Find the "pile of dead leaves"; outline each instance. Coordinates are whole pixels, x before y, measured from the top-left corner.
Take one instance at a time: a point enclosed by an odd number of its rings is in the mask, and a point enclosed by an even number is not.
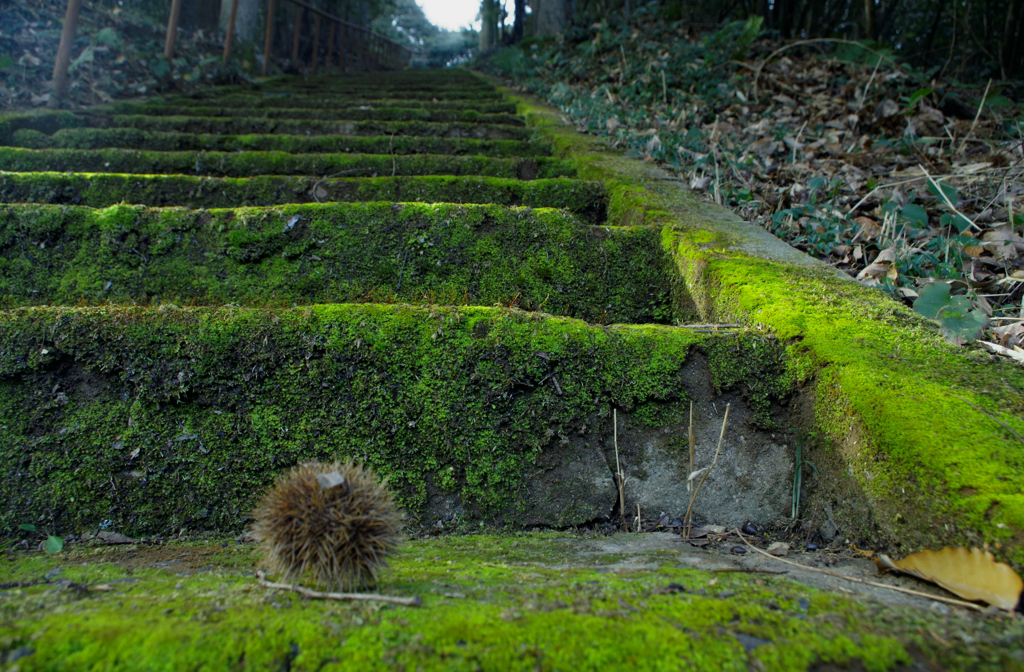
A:
[[[116,3],[83,2],[69,71],[71,104],[85,105],[108,102],[115,98],[142,95],[170,88],[186,90],[198,84],[236,80],[242,76],[238,65],[221,66],[222,37],[197,31],[189,35],[179,31],[175,58],[170,62],[163,57],[165,25],[122,10]],[[0,108],[30,108],[44,105],[49,101],[52,75],[66,7],[66,0],[26,0],[22,2],[0,3]]]
[[[710,36],[689,35],[685,26],[639,15],[632,25],[596,24],[569,32],[566,39],[542,49],[504,51],[483,66],[554,102],[584,131],[604,135],[633,155],[666,165],[715,202],[729,206],[792,244],[913,306],[930,283],[942,285],[925,304],[951,341],[961,343],[980,337],[989,349],[1024,362],[1024,236],[1024,206],[1024,123],[1009,83],[982,82],[971,85],[942,80],[940,73],[923,73],[900,64],[889,54],[839,39],[781,43],[761,37],[745,44],[743,24],[728,24]]]

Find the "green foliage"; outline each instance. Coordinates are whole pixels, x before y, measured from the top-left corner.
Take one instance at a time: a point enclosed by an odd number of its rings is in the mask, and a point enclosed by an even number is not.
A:
[[[719,30],[707,37],[704,44],[709,64],[719,64],[731,60],[739,60],[745,58],[750,47],[760,34],[764,18],[760,16],[751,16],[745,21],[734,21],[725,23]]]
[[[939,322],[943,335],[951,342],[958,345],[977,339],[988,322],[983,312],[972,308],[971,300],[963,296],[951,296],[950,284],[945,282],[933,282],[922,288],[914,305],[914,310],[928,318]]]

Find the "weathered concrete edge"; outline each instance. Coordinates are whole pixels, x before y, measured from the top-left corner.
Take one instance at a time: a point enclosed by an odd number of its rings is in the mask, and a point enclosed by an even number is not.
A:
[[[581,178],[604,181],[611,196],[610,220],[662,227],[665,246],[674,255],[680,275],[679,315],[707,321],[737,320],[767,326],[788,343],[789,366],[803,384],[809,419],[805,428],[817,457],[843,466],[830,475],[848,481],[865,498],[870,520],[840,506],[835,513],[842,532],[872,522],[886,541],[908,550],[952,544],[987,544],[1003,558],[1024,564],[1024,472],[1021,465],[1024,397],[1024,373],[1017,366],[995,361],[977,349],[958,350],[944,342],[933,325],[874,290],[864,288],[828,265],[804,255],[757,226],[743,221],[728,209],[702,202],[671,174],[649,163],[625,158],[599,138],[577,133],[558,111],[534,97],[512,91],[499,80],[483,75],[516,103],[532,128],[555,145],[557,155],[575,162]],[[841,503],[843,488],[826,481],[816,504]]]

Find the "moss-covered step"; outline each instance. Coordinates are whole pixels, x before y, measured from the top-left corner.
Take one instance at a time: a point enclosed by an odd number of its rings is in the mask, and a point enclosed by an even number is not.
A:
[[[15,132],[22,129],[33,129],[49,135],[62,128],[79,128],[89,126],[104,128],[133,128],[142,130],[202,134],[206,133],[239,135],[260,134],[388,136],[395,135],[496,140],[531,140],[531,132],[523,127],[481,124],[466,122],[409,122],[345,121],[331,122],[316,120],[285,120],[254,117],[209,117],[175,116],[153,117],[145,115],[96,115],[78,114],[64,111],[0,114],[0,143],[9,144]]]
[[[516,104],[498,101],[486,102],[478,102],[472,99],[463,99],[455,101],[448,101],[420,99],[390,99],[353,97],[324,94],[266,93],[223,93],[213,98],[196,99],[188,96],[172,96],[151,98],[147,103],[174,106],[204,106],[214,102],[221,107],[245,107],[253,109],[272,108],[309,108],[374,106],[379,107],[415,108],[431,110],[471,110],[486,114],[516,114]]]
[[[772,403],[791,389],[775,340],[757,335],[709,335],[667,326],[592,326],[580,321],[498,308],[337,304],[288,309],[138,307],[26,308],[0,312],[0,458],[8,467],[0,475],[0,534],[12,534],[25,519],[60,535],[111,525],[125,534],[154,534],[180,530],[239,530],[259,493],[281,471],[303,460],[353,456],[387,475],[397,498],[413,518],[428,523],[454,515],[474,527],[479,523],[568,526],[610,515],[616,502],[612,408],[618,409],[620,460],[631,482],[630,502],[643,500],[645,511],[686,511],[685,415],[695,399],[701,462],[710,463],[727,399],[732,405],[718,491],[695,504],[696,514],[739,526],[745,518],[766,524],[790,509],[792,449],[772,441],[790,419]],[[742,501],[719,516],[719,494],[730,492]]]
[[[82,207],[38,205],[0,205],[0,245],[6,251],[0,262],[0,306],[20,305],[174,301],[195,304],[287,305],[374,299],[494,305],[499,302],[602,322],[650,322],[668,319],[667,261],[652,230],[587,227],[561,211],[446,204],[335,203],[224,210],[151,209],[140,206],[116,206],[99,210]]]
[[[98,539],[68,543],[59,555],[20,551],[0,555],[0,573],[8,580],[34,585],[5,590],[0,654],[23,672],[83,669],[113,672],[155,672],[159,670],[233,670],[311,672],[421,670],[425,672],[480,669],[531,672],[535,670],[671,670],[797,672],[812,670],[973,670],[977,672],[1019,672],[1024,628],[1020,619],[972,617],[956,609],[946,616],[919,604],[898,604],[825,590],[773,574],[718,571],[737,568],[727,556],[695,569],[681,562],[680,544],[672,535],[658,534],[597,538],[550,532],[512,535],[482,534],[413,539],[404,544],[375,590],[385,595],[422,598],[421,608],[374,603],[303,599],[294,593],[262,588],[252,574],[262,561],[254,543],[233,538],[193,540],[186,539],[103,547]]]
[[[421,108],[403,108],[378,106],[299,108],[264,108],[255,113],[251,108],[212,106],[195,106],[187,109],[193,116],[212,117],[256,116],[271,119],[316,120],[330,121],[339,120],[465,122],[485,124],[523,126],[523,120],[511,114],[490,114],[464,109],[430,110]],[[180,116],[183,110],[180,106],[122,102],[91,108],[88,113],[92,115],[105,113],[121,115]]]
[[[255,117],[217,117],[122,115],[99,116],[79,115],[69,127],[92,126],[110,128],[127,127],[145,130],[190,133],[208,133],[241,135],[252,134],[333,135],[360,135],[367,136],[396,135],[497,140],[529,140],[531,134],[527,128],[515,126],[479,124],[470,122],[441,122],[399,121],[389,122],[367,121],[333,121],[274,119]]]
[[[160,131],[148,131],[131,128],[63,128],[49,135],[33,129],[15,130],[6,144],[10,146],[38,149],[54,148],[81,149],[125,148],[160,151],[274,151],[301,153],[434,154],[467,154],[508,158],[550,155],[550,150],[544,143],[510,140],[483,140],[460,138],[407,136],[297,135],[265,134],[240,135],[200,134]]]
[[[156,175],[40,172],[36,173],[14,173],[0,171],[0,203],[43,203],[105,207],[122,203],[147,205],[156,207],[223,208],[239,206],[264,206],[294,203],[367,202],[380,201],[395,202],[466,203],[555,208],[567,210],[590,224],[601,224],[605,218],[607,199],[602,183],[556,178],[525,181],[515,179],[453,176],[380,177],[376,178],[324,178],[292,176],[258,176],[247,178],[224,178],[177,175]]]
[[[77,172],[158,174],[177,173],[218,176],[290,175],[343,176],[471,175],[529,180],[539,178],[572,177],[575,173],[566,162],[548,157],[502,158],[480,156],[426,155],[421,154],[401,155],[335,153],[331,154],[294,154],[286,152],[163,152],[116,149],[91,150],[49,149],[38,150],[0,146],[0,163],[10,172],[72,171]]]
[[[676,176],[642,161],[627,158],[598,138],[582,135],[565,125],[557,109],[507,90],[539,135],[554,143],[556,155],[574,162],[582,178],[603,181],[609,189],[609,223],[655,226],[661,230],[666,251],[674,257],[680,280],[676,314],[705,322],[736,321],[764,326],[788,343],[796,374],[804,383],[804,457],[816,464],[822,476],[808,503],[819,521],[829,510],[842,535],[871,531],[876,543],[888,543],[912,551],[949,544],[988,545],[1002,558],[1024,565],[1024,369],[972,346],[957,348],[944,341],[936,326],[879,291],[862,287],[833,268],[803,255],[757,226],[742,221],[731,212],[700,200]]]

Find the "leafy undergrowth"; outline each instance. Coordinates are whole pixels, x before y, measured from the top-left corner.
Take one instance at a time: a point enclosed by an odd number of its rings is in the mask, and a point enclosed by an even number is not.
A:
[[[221,65],[222,36],[197,31],[190,33],[180,30],[175,49],[175,58],[169,61],[163,55],[166,25],[154,23],[141,16],[121,9],[117,3],[85,2],[82,6],[69,72],[68,102],[85,105],[107,102],[119,97],[130,97],[167,89],[186,90],[196,85],[237,80],[243,76],[238,64]],[[43,106],[49,102],[53,70],[67,4],[65,0],[22,0],[18,2],[0,3],[0,109]]]
[[[1018,201],[1024,189],[1024,124],[1010,84],[966,85],[903,66],[873,44],[814,40],[784,44],[759,36],[760,21],[728,23],[715,33],[695,40],[681,23],[666,23],[655,13],[641,8],[627,25],[620,18],[570,30],[557,42],[533,43],[499,52],[478,66],[554,102],[581,131],[606,136],[633,156],[664,164],[711,200],[731,207],[793,245],[912,305],[926,292],[918,311],[939,322],[949,340],[960,343],[982,336],[990,350],[1024,361],[1024,306],[1024,213]]]
[[[612,544],[567,533],[546,532],[507,536],[481,535],[428,538],[408,542],[378,589],[385,594],[423,597],[423,607],[313,600],[259,586],[252,575],[258,559],[255,546],[233,540],[200,541],[108,547],[72,544],[56,555],[7,551],[0,560],[0,574],[5,582],[0,593],[0,659],[22,670],[206,670],[243,669],[337,670],[345,669],[536,670],[680,669],[680,665],[705,670],[897,669],[915,661],[934,669],[1022,669],[1015,645],[1020,623],[1006,618],[933,613],[868,603],[810,588],[773,574],[711,573],[681,565],[679,551],[659,549],[622,552],[634,535],[611,537]]]

